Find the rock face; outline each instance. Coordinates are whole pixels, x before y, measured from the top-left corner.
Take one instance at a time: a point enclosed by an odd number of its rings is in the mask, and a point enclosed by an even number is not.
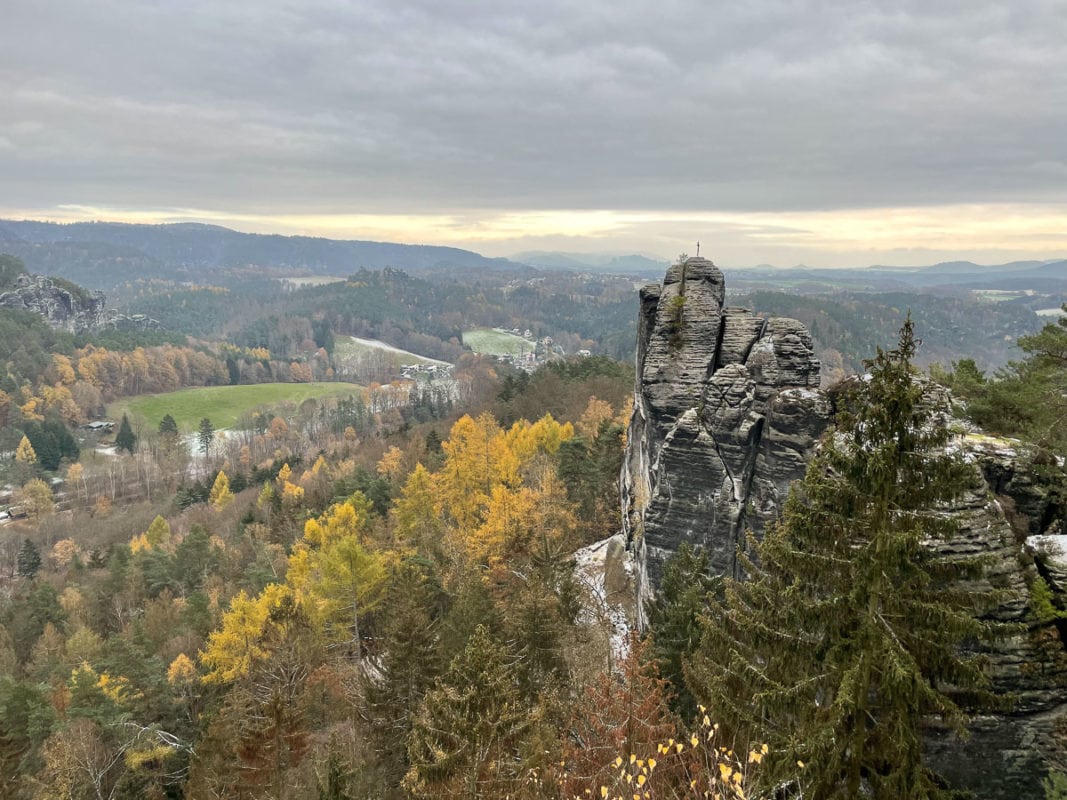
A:
[[[42,276],[20,275],[13,290],[0,293],[0,308],[5,308],[30,311],[40,315],[54,328],[67,331],[74,334],[108,329],[127,330],[145,330],[158,328],[160,323],[142,315],[127,316],[105,308],[106,297],[102,292],[87,290],[63,280],[52,279]]]
[[[759,531],[776,515],[790,483],[803,475],[808,453],[830,420],[830,403],[819,390],[819,366],[808,331],[794,319],[760,319],[744,308],[724,307],[725,287],[722,272],[708,259],[691,258],[669,269],[663,283],[642,288],[635,395],[622,480],[625,536],[646,567],[642,578],[656,585],[664,562],[684,542],[708,551],[713,569],[722,574],[737,574],[736,549],[747,527]]]
[[[1064,501],[1036,478],[1032,456],[1017,442],[972,434],[961,439],[964,456],[975,464],[974,483],[947,511],[959,521],[959,536],[935,546],[948,558],[981,554],[989,560],[986,574],[976,590],[1000,593],[1000,603],[988,617],[1016,625],[1015,633],[983,648],[993,689],[1005,702],[1005,710],[974,716],[965,741],[934,728],[926,739],[929,765],[957,787],[969,790],[978,798],[1001,799],[1045,796],[1040,782],[1050,769],[1062,770],[1067,754],[1067,620],[1061,618],[1067,587],[1057,583],[1063,564],[1058,546],[1063,537],[1050,533],[1060,530],[1065,511]],[[1036,588],[1043,582],[1050,587],[1045,599]]]
[[[818,389],[819,368],[808,332],[795,319],[760,320],[744,309],[723,307],[723,274],[706,259],[691,259],[669,270],[663,283],[642,289],[634,405],[621,481],[625,542],[633,555],[636,590],[641,600],[655,590],[665,561],[685,542],[704,548],[715,573],[737,576],[736,548],[747,528],[759,533],[779,514],[790,484],[803,476],[811,451],[832,417],[832,400]],[[993,690],[1004,699],[1004,709],[974,717],[967,740],[933,728],[927,739],[928,763],[954,785],[990,799],[1042,796],[1041,781],[1049,769],[1067,766],[1067,501],[1034,466],[1035,458],[1016,442],[969,434],[955,444],[974,466],[972,485],[945,512],[959,520],[959,536],[934,546],[946,558],[984,555],[989,568],[975,591],[998,593],[998,604],[988,618],[1015,624],[1014,633],[984,648]],[[949,424],[950,397],[942,390],[928,392],[942,424]]]

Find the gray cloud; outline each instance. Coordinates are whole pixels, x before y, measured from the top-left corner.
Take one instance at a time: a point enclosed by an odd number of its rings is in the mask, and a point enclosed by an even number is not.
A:
[[[717,3],[695,0],[558,2],[275,0],[5,0],[0,37],[0,177],[6,203],[38,208],[57,204],[213,208],[241,211],[408,213],[487,208],[560,208],[789,210],[953,203],[1062,201],[1067,155],[1067,7],[1059,0],[944,2],[796,2],[781,0]]]

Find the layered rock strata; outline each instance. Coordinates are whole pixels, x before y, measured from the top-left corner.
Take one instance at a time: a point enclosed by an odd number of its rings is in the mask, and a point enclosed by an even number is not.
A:
[[[819,366],[808,331],[796,319],[761,319],[745,308],[724,307],[725,287],[722,272],[707,258],[691,258],[669,269],[662,284],[642,288],[634,404],[623,471],[624,534],[645,567],[644,576],[654,586],[660,575],[663,562],[685,542],[708,552],[712,569],[720,574],[737,575],[736,551],[747,527],[759,531],[777,514],[789,485],[803,475],[808,453],[830,420],[830,403],[819,390]]]

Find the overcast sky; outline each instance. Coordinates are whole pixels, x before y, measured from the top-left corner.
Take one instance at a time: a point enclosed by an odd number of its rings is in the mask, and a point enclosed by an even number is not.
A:
[[[727,265],[917,263],[964,258],[990,263],[1020,258],[1067,257],[1067,1],[1055,0],[841,2],[668,0],[542,0],[520,3],[504,0],[0,0],[0,215],[31,218],[217,222],[237,229],[458,245],[496,256],[529,249],[631,252],[670,257],[702,241],[702,252]]]

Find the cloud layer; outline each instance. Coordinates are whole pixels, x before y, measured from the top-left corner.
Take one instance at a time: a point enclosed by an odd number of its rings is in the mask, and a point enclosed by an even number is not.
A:
[[[685,221],[711,214],[792,215],[855,209],[1040,205],[1043,215],[1064,222],[1067,143],[1067,7],[1060,0],[1005,2],[790,2],[767,0],[725,4],[685,0],[589,2],[265,0],[144,0],[6,0],[0,45],[0,207],[45,211],[67,204],[119,210],[207,209],[240,218],[340,219],[345,215],[396,215],[398,219],[452,219],[477,242],[479,222],[502,210],[549,218],[561,211],[596,210]],[[568,226],[543,235],[574,235]]]

